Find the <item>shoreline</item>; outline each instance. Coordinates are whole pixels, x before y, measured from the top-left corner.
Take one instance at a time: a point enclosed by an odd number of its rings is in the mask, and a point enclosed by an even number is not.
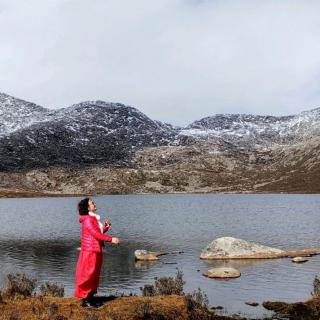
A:
[[[148,192],[126,193],[68,193],[46,192],[37,191],[17,190],[0,190],[0,199],[28,198],[43,198],[48,197],[52,198],[67,197],[105,196],[118,195],[210,195],[208,194],[217,195],[229,194],[248,195],[320,195],[320,193],[314,192],[307,192],[303,191],[297,192],[275,192],[269,191],[265,192],[249,191],[226,191],[208,192],[198,191],[192,192],[163,192],[159,193],[155,192]]]
[[[248,320],[254,318],[239,314],[225,315],[218,314],[214,311],[197,306],[190,307],[186,301],[182,296],[172,295],[164,295],[151,297],[131,296],[114,297],[116,296],[96,297],[104,303],[98,308],[84,308],[80,306],[81,300],[76,298],[68,297],[39,296],[14,299],[8,299],[2,298],[0,302],[0,310],[3,316],[8,319],[14,316],[18,319],[39,319],[39,315],[43,318],[79,320],[85,317],[88,319],[120,319],[124,320],[135,319],[157,319],[180,320],[202,319],[221,320]],[[275,313],[270,316],[266,316],[255,318],[262,320],[280,319],[284,318],[294,320],[306,319],[313,320],[319,319],[320,297],[319,295],[303,302],[287,303],[279,301],[268,301],[263,303],[264,308]]]

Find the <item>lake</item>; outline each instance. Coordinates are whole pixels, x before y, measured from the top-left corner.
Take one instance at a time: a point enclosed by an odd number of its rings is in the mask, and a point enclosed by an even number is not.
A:
[[[174,276],[178,268],[184,272],[185,292],[191,292],[200,287],[207,295],[211,306],[223,306],[228,313],[240,312],[250,315],[262,315],[268,312],[261,307],[256,308],[245,305],[246,301],[282,300],[290,302],[308,299],[313,288],[313,280],[316,274],[320,272],[320,256],[311,257],[307,263],[295,264],[289,259],[243,261],[204,261],[199,259],[200,251],[213,239],[224,236],[231,236],[283,249],[293,249],[313,247],[320,247],[320,217],[319,213],[320,195],[249,195],[208,194],[200,195],[118,195],[93,197],[102,219],[109,218],[112,224],[109,234],[120,237],[122,242],[118,247],[106,244],[99,294],[124,293],[140,293],[140,287],[148,283],[153,283],[154,277]],[[24,272],[37,278],[39,284],[45,281],[53,281],[63,285],[67,296],[72,295],[74,286],[74,270],[79,250],[80,227],[76,206],[80,198],[66,198],[0,199],[0,206],[0,278],[3,286],[6,274],[13,272]],[[226,281],[219,281],[203,277],[202,273],[212,267],[223,265],[239,268],[242,275],[237,279]],[[133,253],[137,249],[170,252],[183,251],[183,254],[171,254],[160,257],[159,261],[148,263],[135,262]]]

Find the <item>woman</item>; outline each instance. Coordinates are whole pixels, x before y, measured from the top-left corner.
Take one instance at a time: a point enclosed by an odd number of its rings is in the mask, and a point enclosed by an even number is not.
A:
[[[78,298],[82,298],[82,307],[97,307],[93,300],[93,296],[97,291],[99,284],[99,277],[103,258],[102,247],[106,241],[115,244],[119,244],[119,238],[104,234],[109,228],[111,224],[107,219],[103,225],[100,221],[100,216],[96,214],[96,206],[91,198],[85,198],[79,202],[78,209],[80,216],[79,220],[82,225],[81,230],[81,249],[76,268],[75,285],[75,289],[74,296]]]

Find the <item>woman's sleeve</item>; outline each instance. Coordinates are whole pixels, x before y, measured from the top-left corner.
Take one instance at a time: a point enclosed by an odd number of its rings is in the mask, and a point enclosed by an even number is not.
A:
[[[106,235],[102,234],[99,228],[94,221],[90,219],[87,225],[89,233],[96,239],[101,241],[110,242],[112,241],[112,237],[110,235]]]

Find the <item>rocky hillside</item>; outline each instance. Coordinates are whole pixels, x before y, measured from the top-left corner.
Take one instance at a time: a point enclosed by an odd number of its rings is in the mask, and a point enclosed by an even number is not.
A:
[[[3,95],[7,114],[12,116],[1,118],[2,135],[0,137],[0,191],[2,195],[71,194],[137,193],[198,192],[320,192],[320,174],[319,170],[320,144],[320,109],[316,109],[296,115],[281,117],[245,115],[217,115],[196,121],[184,128],[177,127],[152,120],[136,109],[122,104],[99,101],[84,102],[67,108],[51,111],[9,96]]]
[[[301,141],[312,136],[320,134],[320,108],[309,111],[303,112],[297,115],[285,116],[281,117],[237,114],[221,114],[199,120],[194,122],[180,131],[180,135],[185,135],[207,140],[219,138],[242,147],[251,148],[259,146],[284,145],[290,144]]]
[[[155,146],[166,145],[173,141],[176,134],[174,129],[169,126],[158,121],[153,121],[136,109],[119,103],[108,103],[100,101],[89,101],[74,105],[68,108],[58,110],[50,113],[45,109],[10,98],[11,104],[6,103],[6,111],[10,116],[11,122],[5,120],[3,134],[0,138],[0,171],[12,171],[57,166],[79,168],[94,164],[118,166],[125,166],[129,164],[133,152],[138,148],[149,146]],[[18,123],[13,122],[16,117]]]

